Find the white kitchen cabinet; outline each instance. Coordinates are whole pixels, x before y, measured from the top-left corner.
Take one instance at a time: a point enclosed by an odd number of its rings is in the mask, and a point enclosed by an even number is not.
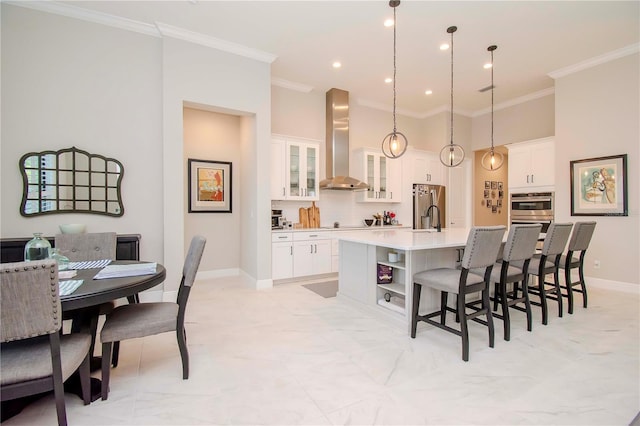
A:
[[[294,257],[293,244],[293,233],[272,233],[272,279],[275,280],[291,278],[293,277],[293,261]]]
[[[545,138],[532,141],[506,145],[508,149],[508,185],[510,192],[521,190],[533,190],[552,189],[555,184],[555,147],[553,138]]]
[[[310,233],[295,233],[293,247],[293,277],[331,273],[332,271],[332,244],[331,235],[323,232],[314,232]]]
[[[279,135],[273,135],[272,139],[271,160],[272,167],[271,180],[271,200],[288,200],[315,201],[319,200],[319,142],[312,140]]]
[[[401,192],[402,178],[401,159],[389,159],[380,151],[375,151],[367,149],[360,149],[355,151],[355,160],[354,175],[368,184],[370,188],[366,191],[358,191],[358,201],[363,202],[387,202],[396,203],[401,202]]]
[[[445,168],[440,161],[438,154],[425,151],[415,150],[411,152],[410,161],[410,165],[412,172],[412,184],[417,183],[439,185],[446,185],[446,177]]]

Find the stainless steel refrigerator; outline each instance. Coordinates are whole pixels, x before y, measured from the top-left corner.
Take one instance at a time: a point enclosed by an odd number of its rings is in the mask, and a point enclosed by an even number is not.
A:
[[[446,208],[445,204],[446,196],[445,187],[441,185],[419,184],[413,184],[413,229],[437,229],[438,227],[445,228],[446,224]]]

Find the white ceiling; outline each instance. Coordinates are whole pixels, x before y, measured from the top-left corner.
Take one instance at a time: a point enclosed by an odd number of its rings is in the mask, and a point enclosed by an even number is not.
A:
[[[449,107],[450,99],[450,51],[439,51],[439,44],[451,40],[445,29],[453,25],[459,27],[454,36],[454,110],[470,115],[486,112],[491,102],[490,90],[481,94],[478,90],[490,85],[490,72],[482,66],[491,59],[486,47],[495,43],[499,48],[494,52],[495,106],[553,90],[554,80],[548,75],[607,55],[638,50],[640,38],[640,1],[418,1],[404,0],[397,9],[397,113],[421,117]],[[362,104],[390,110],[393,97],[392,86],[382,81],[393,72],[393,29],[383,27],[383,21],[394,14],[387,1],[147,1],[68,1],[63,3],[149,24],[165,24],[235,43],[275,55],[272,65],[272,77],[308,86],[322,93],[333,87],[349,91],[352,99]],[[334,70],[331,65],[336,59],[343,63],[342,69]],[[424,95],[425,89],[433,89],[433,96]]]

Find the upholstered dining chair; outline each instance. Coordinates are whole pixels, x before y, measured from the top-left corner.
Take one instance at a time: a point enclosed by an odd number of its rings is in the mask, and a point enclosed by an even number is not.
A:
[[[566,255],[562,255],[560,259],[559,266],[564,272],[565,285],[560,287],[566,289],[566,293],[562,295],[568,299],[568,313],[573,314],[574,298],[573,292],[581,293],[583,298],[583,307],[587,309],[587,291],[584,276],[584,258],[596,226],[596,221],[589,222],[576,222],[569,242]],[[578,268],[578,281],[572,281],[571,274],[571,270]],[[577,290],[572,287],[581,286]],[[578,258],[574,257],[579,253]]]
[[[103,260],[107,259],[112,260],[116,260],[117,234],[114,232],[97,233],[59,234],[55,235],[55,246],[61,254],[65,256],[72,262],[90,261]],[[102,315],[106,315],[114,309],[115,303],[112,301],[104,303],[97,307],[98,316],[90,315],[90,323],[89,325],[92,337],[91,354],[93,355],[98,324],[98,317]],[[83,309],[78,312],[71,311],[65,315],[65,319],[75,319],[73,327],[74,331],[78,331],[78,327],[83,326],[82,322],[85,317]],[[112,360],[114,367],[118,365],[119,344],[117,342],[114,347]]]
[[[490,275],[500,249],[505,230],[505,226],[490,226],[488,227],[474,227],[470,231],[461,264],[461,269],[445,268],[432,269],[416,273],[413,277],[412,313],[411,322],[411,337],[415,339],[417,328],[417,322],[422,321],[462,337],[462,359],[467,362],[469,358],[469,342],[467,320],[474,320],[488,326],[490,347],[494,347],[494,330],[489,295]],[[430,288],[441,292],[440,309],[424,315],[419,315],[419,308],[422,287]],[[467,313],[465,300],[466,296],[475,293],[481,293],[482,301],[481,307],[474,309],[472,313]],[[460,322],[460,331],[446,325],[446,311],[454,312]],[[457,308],[453,309],[447,306],[448,293],[457,294]],[[483,276],[470,273],[470,269],[483,268],[485,272]],[[486,315],[486,321],[481,321],[477,316]],[[437,316],[441,317],[439,322],[432,319]]]
[[[501,304],[501,314],[493,312],[493,316],[503,320],[504,333],[503,337],[505,341],[510,341],[510,315],[509,308],[511,308],[525,312],[527,320],[527,330],[532,331],[532,314],[528,291],[528,265],[535,252],[542,226],[541,224],[511,225],[507,239],[498,262],[493,267],[490,282],[494,282],[494,301]],[[516,261],[524,261],[522,269],[511,265]],[[519,283],[522,283],[522,289],[519,291]],[[513,286],[509,291],[509,283]],[[494,311],[497,309],[494,303]]]
[[[556,300],[558,303],[559,318],[563,316],[563,310],[562,295],[559,280],[559,267],[560,259],[569,238],[573,224],[571,223],[554,223],[550,224],[547,230],[542,249],[540,253],[535,255],[529,262],[528,273],[531,276],[536,276],[538,281],[537,286],[529,286],[529,293],[538,296],[540,300],[536,301],[531,300],[531,304],[542,307],[542,325],[548,325],[548,299]],[[525,262],[521,260],[511,263],[515,266],[523,268]],[[553,277],[553,282],[547,282],[545,277],[550,273]]]
[[[58,234],[55,237],[55,247],[65,256],[71,261],[89,261],[107,259],[116,260],[117,235],[113,232],[105,232],[103,233]]]
[[[190,291],[195,279],[206,242],[205,238],[201,236],[193,236],[187,255],[184,262],[182,277],[177,296],[177,302],[165,302],[143,303],[124,305],[117,307],[109,314],[101,331],[102,351],[102,383],[101,394],[103,401],[108,398],[110,374],[110,367],[107,355],[111,353],[112,343],[119,341],[175,331],[177,336],[177,341],[182,361],[183,379],[188,379],[189,373],[189,358],[186,340],[186,332],[184,325],[186,307]]]
[[[79,370],[84,405],[90,404],[90,386],[89,351],[92,337],[86,333],[76,333],[61,335],[60,331],[62,326],[61,305],[59,296],[57,263],[54,259],[0,264],[0,325],[1,331],[0,362],[0,393],[2,401],[10,400],[53,390],[55,399],[58,425],[67,425],[63,383],[74,371]]]

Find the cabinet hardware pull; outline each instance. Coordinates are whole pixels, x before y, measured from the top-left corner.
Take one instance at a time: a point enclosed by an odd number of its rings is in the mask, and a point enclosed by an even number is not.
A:
[[[310,253],[313,253],[313,246],[311,243],[310,248]]]
[[[534,176],[532,173],[531,178],[531,183],[534,183]]]
[[[293,256],[293,248],[291,245],[290,250],[290,255]]]
[[[285,187],[283,187],[282,190],[282,195],[285,196]]]

